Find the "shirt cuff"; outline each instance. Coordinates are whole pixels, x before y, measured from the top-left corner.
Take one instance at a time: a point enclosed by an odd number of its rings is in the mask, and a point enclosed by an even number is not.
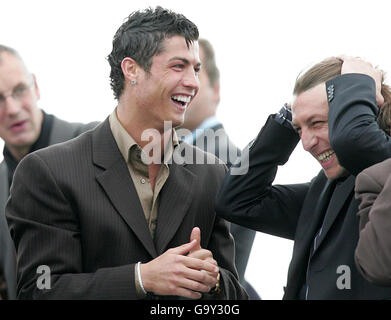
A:
[[[137,263],[136,263],[134,268],[135,276],[135,281],[136,293],[138,298],[143,299],[147,296],[146,295],[143,291],[140,284],[139,279],[139,275],[137,265]]]
[[[285,103],[278,113],[275,115],[274,120],[280,124],[290,129],[294,130],[292,126],[292,112],[290,108],[288,107],[287,103]]]

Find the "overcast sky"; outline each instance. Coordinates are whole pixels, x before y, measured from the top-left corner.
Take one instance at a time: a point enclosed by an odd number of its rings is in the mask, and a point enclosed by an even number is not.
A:
[[[251,0],[233,1],[229,0],[221,1],[203,0],[191,1],[163,0],[159,1],[117,0],[106,1],[88,0],[47,1],[43,0],[1,0],[0,23],[0,43],[13,47],[19,51],[31,71],[36,74],[41,93],[40,107],[46,111],[66,120],[87,122],[94,120],[104,120],[116,106],[109,84],[109,67],[106,57],[111,51],[112,37],[125,18],[133,11],[158,4],[184,14],[198,25],[201,37],[209,39],[214,46],[221,75],[221,99],[218,116],[225,126],[233,141],[241,148],[256,136],[269,114],[277,112],[284,102],[290,101],[294,82],[299,72],[326,57],[344,54],[363,57],[384,70],[391,72],[390,36],[390,6],[387,1],[376,0],[368,1],[285,1],[281,0],[267,1]],[[246,276],[264,299],[281,299],[292,248],[292,242],[274,237],[257,234]],[[300,143],[289,162],[279,173],[276,181],[280,183],[308,182],[320,169],[316,161],[304,152]]]

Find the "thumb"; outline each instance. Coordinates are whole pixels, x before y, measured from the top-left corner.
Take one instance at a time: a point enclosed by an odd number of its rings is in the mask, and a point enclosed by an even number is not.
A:
[[[383,105],[385,101],[384,97],[381,94],[377,93],[376,96],[376,103],[379,108],[381,108]]]
[[[196,244],[192,250],[190,251],[200,250],[201,248],[201,232],[199,228],[198,227],[194,227],[191,233],[190,237],[190,241],[196,240]]]
[[[193,240],[188,243],[186,243],[178,247],[170,249],[171,252],[175,254],[181,255],[185,255],[194,250],[194,249],[197,245],[197,244],[196,240]]]
[[[382,70],[381,70],[376,67],[375,66],[375,71],[373,77],[375,81],[376,87],[376,102],[378,107],[382,107],[383,103],[384,105],[385,100],[382,94],[382,84],[384,77]]]

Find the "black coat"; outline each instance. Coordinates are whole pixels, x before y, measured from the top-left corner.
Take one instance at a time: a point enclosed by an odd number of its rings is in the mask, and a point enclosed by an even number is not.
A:
[[[309,286],[307,299],[391,299],[391,289],[372,285],[361,276],[354,263],[354,250],[357,244],[359,230],[358,203],[354,196],[355,175],[364,169],[391,156],[391,143],[389,138],[378,126],[376,122],[377,109],[375,95],[375,84],[372,78],[364,75],[346,74],[327,82],[326,87],[334,86],[334,94],[329,101],[329,136],[331,145],[337,156],[340,164],[352,174],[344,180],[339,182],[328,180],[322,170],[311,182],[291,185],[272,185],[277,171],[277,166],[285,164],[299,140],[296,132],[281,125],[271,115],[255,141],[249,147],[249,152],[242,152],[243,157],[242,162],[249,161],[249,172],[244,175],[227,175],[217,198],[216,213],[228,220],[259,231],[294,240],[293,254],[289,269],[284,299],[298,299],[303,296],[302,288],[306,282]],[[315,236],[322,226],[322,231],[317,241],[317,249],[310,255]],[[329,213],[324,221],[327,208]]]
[[[8,168],[6,162],[3,160],[0,164],[0,270],[3,270],[5,279],[7,284],[7,291],[8,299],[16,299],[16,261],[14,244],[10,236],[5,215],[5,207],[9,194]],[[56,117],[54,117],[49,139],[49,145],[51,145],[69,140],[77,136],[81,133],[93,128],[99,123],[93,122],[87,124],[67,122]],[[23,196],[21,200],[23,203]]]

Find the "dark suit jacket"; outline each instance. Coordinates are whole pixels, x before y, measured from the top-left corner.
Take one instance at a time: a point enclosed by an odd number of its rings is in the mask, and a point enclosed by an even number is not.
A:
[[[355,253],[355,260],[358,269],[367,280],[375,284],[389,286],[391,285],[391,180],[391,158],[373,166],[366,169],[357,176],[355,189],[356,197],[360,202],[358,214],[360,218],[360,231],[358,244]]]
[[[389,138],[376,124],[376,113],[375,84],[372,78],[364,75],[348,74],[336,78],[326,83],[327,87],[334,85],[334,95],[329,101],[329,129],[330,143],[340,162],[352,175],[338,183],[328,180],[322,170],[310,183],[287,185],[272,185],[278,166],[286,163],[299,140],[299,136],[293,130],[279,124],[271,116],[249,149],[249,172],[245,175],[227,175],[217,198],[216,213],[233,222],[270,234],[294,240],[294,248],[289,270],[284,299],[300,299],[304,283],[309,284],[307,299],[376,299],[391,298],[391,290],[372,285],[361,276],[354,264],[354,252],[358,239],[358,203],[353,194],[355,177],[362,169],[391,157],[391,144]],[[341,278],[350,279],[350,289],[336,285]],[[317,241],[317,249],[310,255],[316,234],[322,226],[322,231]],[[327,208],[330,214],[324,219]],[[245,157],[247,152],[241,152]],[[337,189],[333,192],[335,184]],[[332,194],[334,199],[330,201]]]
[[[202,134],[196,137],[198,138],[193,141],[193,145],[197,146],[201,149],[215,155],[220,159],[221,159],[227,164],[228,168],[234,163],[240,154],[240,149],[237,148],[229,138],[222,124],[218,123],[209,129],[217,133],[212,144],[207,134]],[[245,281],[244,277],[247,265],[255,236],[255,231],[236,224],[231,224],[230,231],[234,238],[235,242],[235,265],[236,265],[240,281],[245,287],[248,285]]]
[[[204,296],[208,298],[219,298],[238,299],[247,298],[245,291],[240,287],[233,262],[234,252],[233,241],[223,220],[214,216],[214,199],[226,170],[224,165],[213,165],[171,164],[169,176],[161,192],[155,238],[151,237],[143,211],[125,161],[119,150],[111,132],[108,119],[95,129],[71,141],[33,153],[21,161],[15,173],[11,194],[6,210],[11,233],[16,246],[18,259],[18,297],[23,298],[84,299],[137,299],[134,275],[134,267],[138,261],[147,262],[162,254],[168,249],[189,242],[192,228],[198,226],[201,230],[201,246],[211,250],[220,267],[222,291],[220,295]],[[36,271],[41,264],[51,268],[51,290],[39,290],[36,285],[37,276]],[[179,154],[178,146],[174,151],[174,156]]]
[[[16,262],[14,245],[10,236],[5,216],[5,207],[9,192],[8,171],[6,162],[2,161],[0,164],[0,266],[3,268],[7,284],[8,298],[11,299],[16,299]],[[69,140],[77,136],[81,133],[90,129],[96,126],[97,122],[87,124],[75,123],[70,123],[54,117],[48,145],[51,145]],[[22,198],[21,197],[23,203],[23,196]]]
[[[240,154],[240,150],[235,146],[229,138],[222,124],[218,123],[211,127],[206,129],[203,134],[198,135],[195,140],[193,138],[193,144],[200,148],[200,149],[213,154],[218,158],[222,160],[229,167],[233,164]],[[215,134],[213,143],[207,135],[208,130],[212,130]],[[199,128],[195,130],[200,130]]]

